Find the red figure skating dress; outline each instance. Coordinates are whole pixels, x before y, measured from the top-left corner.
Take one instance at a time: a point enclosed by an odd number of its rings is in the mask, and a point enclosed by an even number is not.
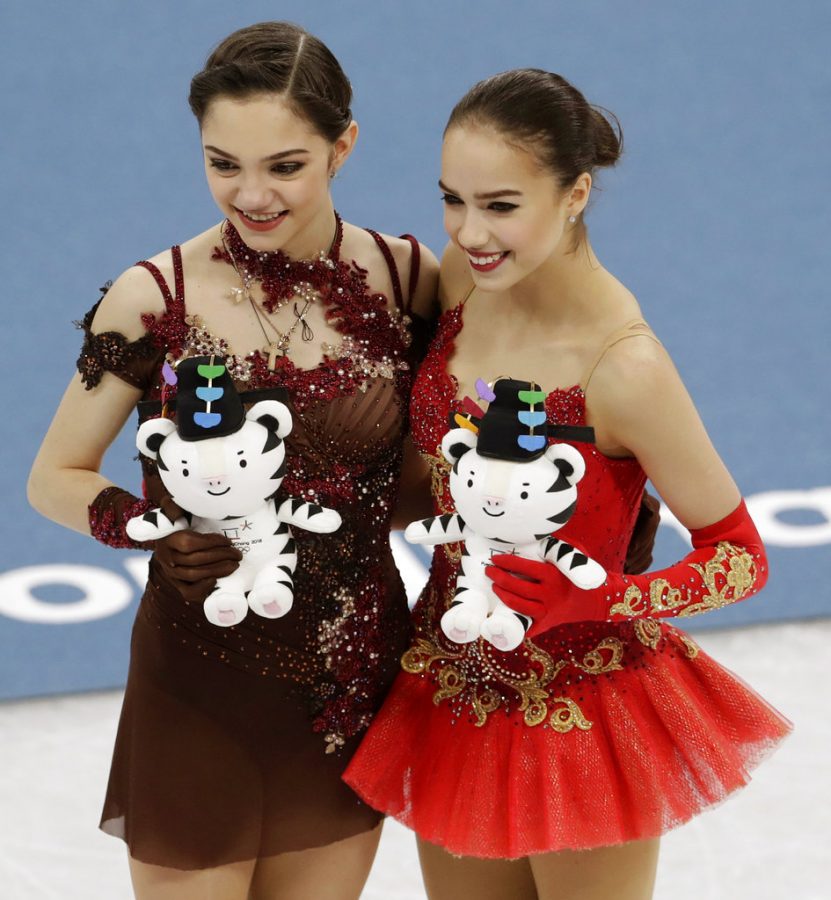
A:
[[[688,636],[664,620],[647,618],[629,622],[594,621],[561,625],[505,654],[483,640],[461,645],[448,641],[438,623],[453,597],[461,547],[450,544],[435,549],[428,583],[415,609],[415,640],[402,659],[402,671],[343,777],[366,801],[454,854],[507,859],[568,848],[588,848],[653,837],[683,822],[749,781],[749,772],[789,730],[788,722],[747,686],[705,654]],[[636,459],[611,459],[586,443],[576,445],[587,460],[574,516],[556,536],[576,544],[608,570],[621,572],[646,478]],[[448,491],[449,467],[438,448],[459,398],[446,366],[462,324],[463,303],[444,314],[436,337],[418,375],[411,402],[412,431],[417,447],[430,463],[436,514],[454,511]],[[550,424],[585,425],[585,398],[581,386],[550,392],[545,405]]]

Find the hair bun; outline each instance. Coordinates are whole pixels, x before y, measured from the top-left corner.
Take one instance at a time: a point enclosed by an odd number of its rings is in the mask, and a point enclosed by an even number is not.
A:
[[[594,136],[594,167],[605,167],[614,166],[622,155],[623,147],[623,138],[622,129],[616,116],[607,109],[592,105],[590,109],[591,119]]]

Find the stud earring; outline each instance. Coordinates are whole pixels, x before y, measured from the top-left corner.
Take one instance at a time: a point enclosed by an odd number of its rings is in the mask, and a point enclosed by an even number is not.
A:
[[[570,215],[568,218],[568,222],[571,224],[575,224],[578,218],[574,215]]]

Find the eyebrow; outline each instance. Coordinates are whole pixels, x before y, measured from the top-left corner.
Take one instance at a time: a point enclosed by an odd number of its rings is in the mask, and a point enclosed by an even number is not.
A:
[[[264,158],[264,161],[273,161],[297,154],[308,154],[309,150],[302,148],[294,148],[276,153]],[[212,145],[205,145],[203,149],[225,157],[229,159],[237,161],[237,157],[223,150]]]
[[[508,196],[522,196],[522,192],[517,190],[506,189],[489,192],[474,194],[474,199],[479,200],[486,200],[495,199]],[[439,179],[438,184],[441,190],[451,194],[456,195],[455,191],[448,187]]]

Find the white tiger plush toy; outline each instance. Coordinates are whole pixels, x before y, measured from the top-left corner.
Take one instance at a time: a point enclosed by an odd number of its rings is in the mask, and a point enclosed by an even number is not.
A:
[[[339,529],[341,517],[336,511],[294,498],[285,499],[278,508],[273,498],[285,473],[285,436],[291,432],[292,420],[288,406],[277,400],[261,400],[245,411],[223,366],[209,357],[187,359],[179,366],[179,382],[186,380],[181,368],[196,369],[195,379],[207,382],[195,387],[197,411],[190,408],[181,386],[177,400],[179,428],[168,417],[146,420],[137,431],[137,446],[142,453],[156,461],[162,481],[175,503],[188,513],[173,522],[158,508],[128,521],[127,533],[134,541],[151,541],[188,528],[202,533],[217,532],[225,534],[244,555],[235,573],[217,580],[217,586],[204,602],[205,615],[214,625],[229,626],[240,623],[250,609],[267,619],[284,616],[293,605],[293,574],[298,560],[290,526],[325,534]],[[221,436],[207,436],[196,429],[222,427],[214,417],[231,421]],[[219,390],[230,407],[221,407]]]
[[[580,451],[568,444],[540,444],[536,453],[508,459],[482,455],[476,448],[482,436],[468,426],[449,430],[441,444],[442,453],[452,465],[448,486],[457,512],[425,519],[409,524],[404,537],[413,544],[434,545],[453,542],[463,542],[461,565],[453,600],[440,621],[446,637],[457,643],[468,643],[482,637],[502,651],[514,650],[523,640],[532,620],[508,608],[492,591],[492,583],[484,571],[492,555],[510,553],[553,563],[566,577],[583,590],[598,587],[607,578],[604,568],[569,544],[552,536],[573,514],[577,500],[577,484],[585,473],[585,463]],[[491,428],[489,444],[494,444]]]

